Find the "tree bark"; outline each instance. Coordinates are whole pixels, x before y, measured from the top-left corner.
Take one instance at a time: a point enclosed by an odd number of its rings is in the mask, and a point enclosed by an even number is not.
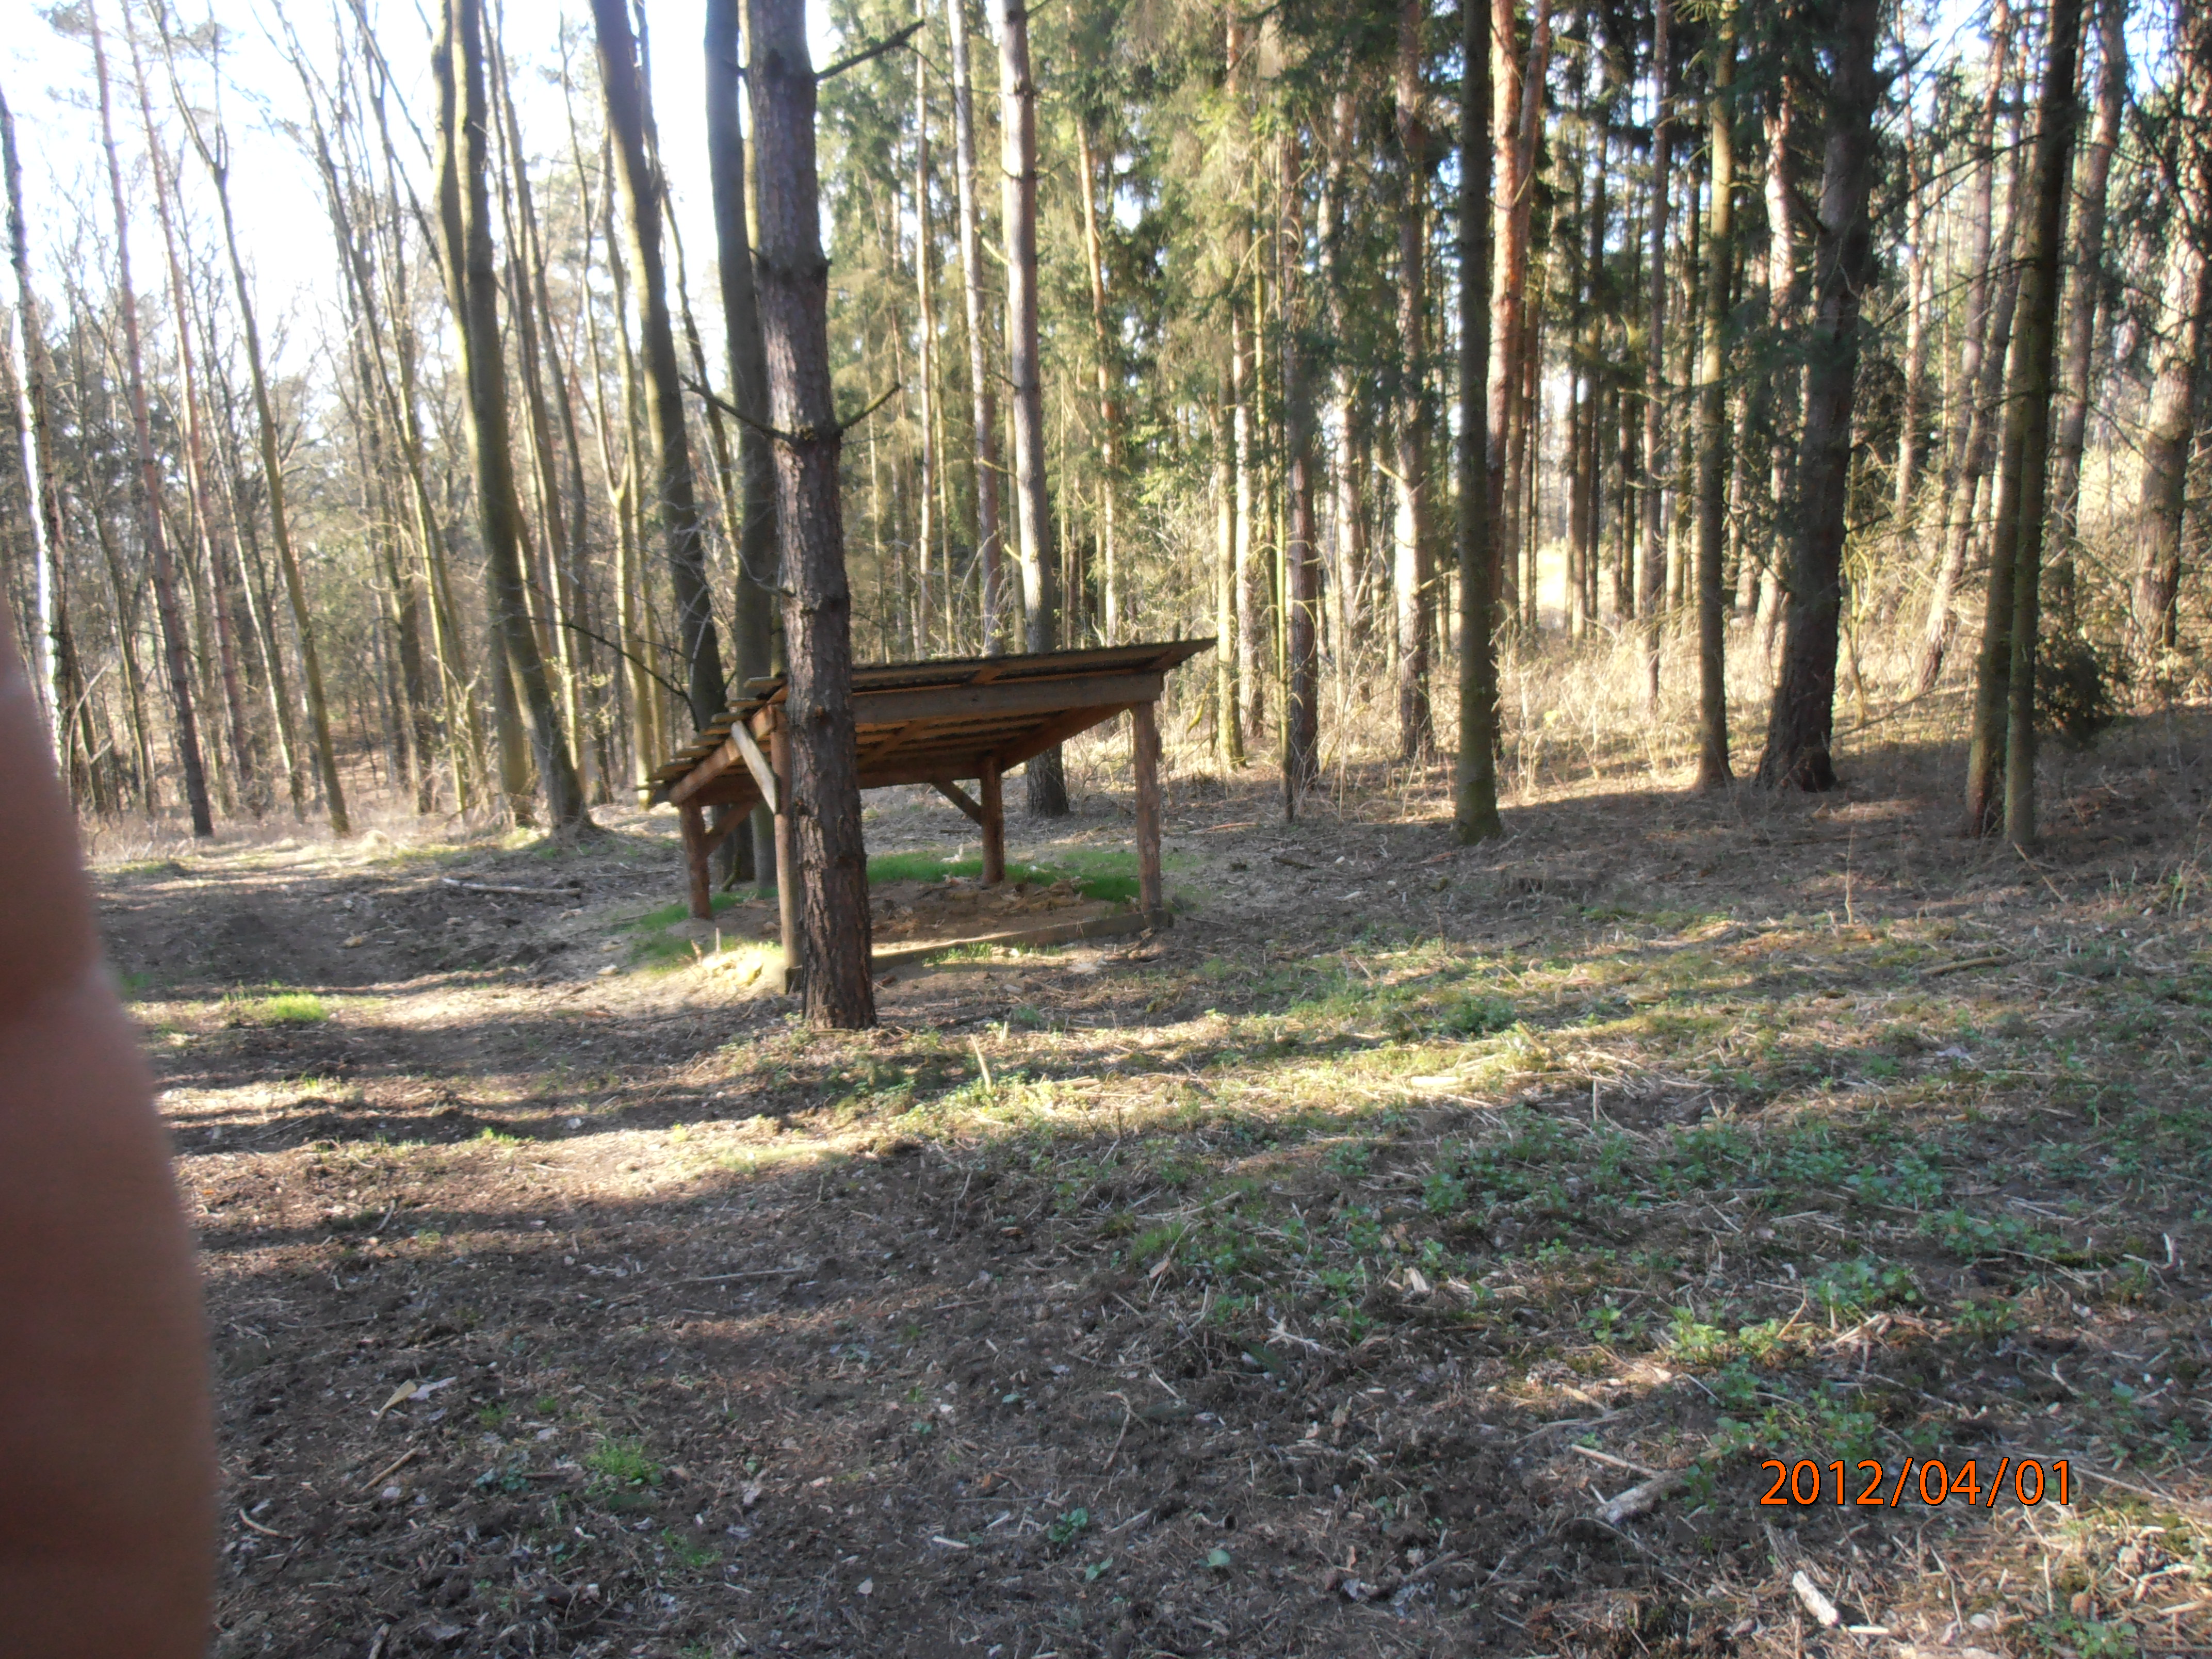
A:
[[[70,684],[67,611],[62,574],[64,539],[63,506],[55,471],[50,408],[54,379],[40,302],[33,282],[15,123],[3,95],[0,97],[0,167],[4,167],[10,258],[16,285],[15,325],[23,340],[20,418],[25,453],[25,472],[33,495],[32,521],[36,567],[35,659],[52,747],[65,785],[76,793],[66,728],[73,693]]]
[[[2212,267],[2198,239],[2182,226],[2203,228],[2212,212],[2212,147],[2202,136],[2212,129],[2212,12],[2194,5],[2183,9],[2179,70],[2185,129],[2196,136],[2184,155],[2179,181],[2182,211],[2169,248],[2154,357],[2156,367],[2142,442],[2143,464],[2138,502],[2139,563],[2135,577],[2131,619],[2133,651],[2146,691],[2160,684],[2165,673],[2164,656],[2176,646],[2186,477],[2203,394],[2202,356],[2212,314]]]
[[[1644,652],[1644,699],[1647,708],[1656,708],[1661,690],[1661,652],[1666,593],[1666,526],[1662,477],[1668,401],[1665,365],[1665,342],[1668,276],[1666,256],[1674,131],[1670,85],[1672,0],[1655,0],[1652,72],[1655,85],[1650,203],[1650,242],[1645,319],[1646,336],[1641,454],[1641,561],[1636,592]]]
[[[505,659],[490,665],[492,674],[509,673],[526,707],[535,759],[555,831],[568,834],[590,822],[528,609],[521,550],[522,525],[508,431],[504,361],[501,348],[486,167],[488,105],[483,60],[482,0],[444,0],[442,34],[432,58],[439,94],[439,210],[447,291],[458,326],[495,634]]]
[[[1220,396],[1214,404],[1212,425],[1212,478],[1217,526],[1213,564],[1215,623],[1214,681],[1218,751],[1224,766],[1241,769],[1245,763],[1237,659],[1236,527],[1237,524],[1232,436],[1233,369],[1224,368]]]
[[[1825,94],[1826,132],[1814,261],[1814,314],[1807,345],[1807,398],[1792,519],[1795,522],[1780,678],[1772,696],[1766,744],[1756,776],[1765,787],[1826,790],[1836,783],[1831,747],[1842,589],[1842,556],[1847,528],[1853,409],[1861,346],[1861,307],[1871,264],[1871,229],[1868,210],[1873,173],[1872,118],[1881,92],[1874,67],[1881,10],[1880,0],[1846,0],[1838,11]]]
[[[1394,524],[1394,585],[1397,633],[1396,696],[1399,755],[1408,761],[1425,758],[1433,750],[1434,733],[1429,693],[1428,414],[1423,345],[1426,327],[1426,222],[1427,130],[1422,110],[1420,80],[1426,0],[1401,0],[1398,14],[1394,93],[1395,129],[1402,169],[1397,205],[1397,335],[1402,362],[1395,422],[1396,508]]]
[[[1698,612],[1699,667],[1698,757],[1695,786],[1700,791],[1717,789],[1730,781],[1726,695],[1726,626],[1723,565],[1726,535],[1725,495],[1729,460],[1726,398],[1727,334],[1732,292],[1734,164],[1732,90],[1736,48],[1733,15],[1723,15],[1717,25],[1710,116],[1711,183],[1706,229],[1698,434],[1696,580]]]
[[[2060,405],[2051,488],[2052,514],[2051,532],[2056,555],[2051,573],[2053,599],[2068,627],[2075,623],[2075,556],[2078,529],[2081,471],[2087,426],[2096,327],[2106,286],[2103,271],[2107,192],[2112,161],[2120,139],[2129,69],[2125,34],[2128,0],[2099,0],[2100,68],[2095,127],[2085,149],[2075,186],[2080,203],[2071,260],[2075,274],[2062,354]]]
[[[1982,666],[1990,678],[1978,700],[1974,750],[1970,755],[1968,816],[1978,823],[1975,791],[1990,782],[1988,760],[2000,740],[2003,745],[2003,829],[2008,840],[2024,853],[2037,841],[2035,799],[2036,683],[2040,617],[2041,556],[2046,525],[2055,340],[2063,279],[2061,266],[2078,107],[2075,86],[2083,0],[2050,0],[2030,199],[2033,216],[2022,261],[2020,320],[2013,337],[2005,453],[1992,539],[1990,631],[2009,629],[2009,650],[2001,665],[1996,652],[1985,650]],[[1997,572],[2012,567],[2009,616],[1999,611]]]
[[[1318,254],[1330,337],[1330,417],[1338,438],[1332,477],[1334,496],[1332,537],[1336,673],[1340,686],[1350,671],[1358,625],[1357,591],[1365,568],[1364,520],[1358,481],[1355,382],[1349,347],[1349,318],[1343,270],[1343,242],[1346,228],[1346,173],[1358,128],[1351,91],[1340,88],[1333,100],[1329,159],[1321,196]]]
[[[1905,313],[1906,337],[1900,431],[1893,483],[1893,515],[1897,531],[1906,526],[1923,461],[1930,303],[1928,196],[1923,147],[1916,143],[1910,100],[1904,104],[1901,164],[1906,173],[1910,193],[1902,297]]]
[[[1003,647],[1004,577],[995,385],[988,366],[986,314],[980,242],[973,106],[965,0],[946,0],[955,121],[956,173],[974,452],[977,550],[981,569],[983,654],[997,654]]]
[[[1003,230],[1006,245],[1009,374],[1012,411],[1014,484],[1020,544],[1025,649],[1032,653],[1051,651],[1058,645],[1060,602],[1045,467],[1046,444],[1039,337],[1036,92],[1031,73],[1027,10],[1022,0],[992,0],[998,39],[1001,105]],[[1041,817],[1065,817],[1068,805],[1060,750],[1056,746],[1031,759],[1024,768],[1029,811]]]
[[[2010,287],[2001,281],[1995,319],[1991,302],[1996,126],[2009,76],[2013,17],[2008,0],[1993,0],[1989,25],[1990,52],[1982,108],[1974,138],[1975,164],[1969,185],[1970,264],[1955,389],[1949,410],[1938,517],[1938,561],[1924,625],[1914,696],[1927,696],[1939,679],[1955,622],[1952,597],[1965,565],[1979,472],[1986,449],[1984,410],[1995,396],[1992,372],[2005,353],[1990,349],[2008,335],[2010,314],[2002,297]]]
[[[112,118],[110,82],[96,0],[88,0],[86,11],[94,58],[101,129],[117,239],[118,300],[123,319],[129,392],[136,446],[136,496],[154,585],[175,726],[174,736],[194,836],[212,838],[214,830],[197,721],[185,624],[176,591],[175,574],[162,518],[162,468],[153,443],[130,257],[129,219]]]
[[[915,138],[914,210],[915,217],[915,275],[917,310],[915,382],[918,434],[916,495],[918,528],[915,538],[916,580],[913,619],[916,656],[927,658],[935,604],[933,559],[938,528],[934,520],[939,458],[936,448],[935,317],[932,264],[933,250],[929,201],[930,155],[927,98],[927,65],[924,52],[916,51],[914,62]],[[944,585],[950,586],[949,567],[943,574]]]
[[[837,471],[842,434],[834,407],[827,330],[828,265],[822,251],[815,141],[816,80],[808,53],[803,0],[748,0],[748,81],[758,188],[757,274],[775,445],[779,517],[785,548],[785,618],[789,672],[785,714],[805,952],[805,1006],[810,1019],[844,1030],[872,1027],[876,1015],[870,971],[871,925],[851,697],[850,606]]]
[[[1087,116],[1076,120],[1086,270],[1089,281],[1099,411],[1100,517],[1098,532],[1102,564],[1100,577],[1103,644],[1117,644],[1121,633],[1116,544],[1121,420],[1116,386],[1120,376],[1107,313],[1105,258],[1096,204],[1098,166]],[[1105,183],[1110,204],[1112,191],[1111,155],[1108,155]]]
[[[1295,126],[1280,139],[1281,229],[1278,251],[1285,310],[1280,333],[1286,479],[1286,531],[1283,559],[1286,667],[1283,741],[1283,785],[1286,822],[1295,817],[1297,796],[1318,782],[1320,570],[1315,523],[1316,452],[1314,396],[1303,338],[1304,318],[1292,309],[1290,264],[1304,241],[1298,186],[1302,150]]]
[[[1501,602],[1495,514],[1489,497],[1492,481],[1491,410],[1492,249],[1493,145],[1491,21],[1486,7],[1463,0],[1458,228],[1460,257],[1456,542],[1460,641],[1458,671],[1460,723],[1455,775],[1455,835],[1468,845],[1502,833],[1497,796],[1496,760],[1499,738],[1494,634]]]
[[[723,708],[726,690],[706,572],[705,554],[667,288],[663,248],[662,187],[647,140],[652,109],[625,0],[592,0],[605,103],[614,147],[637,284],[649,434],[654,451],[655,490],[677,613],[689,707],[695,729],[704,729]]]
[[[776,531],[775,459],[764,428],[769,423],[767,377],[750,240],[747,160],[738,106],[740,93],[738,0],[708,0],[706,21],[707,133],[724,325],[734,405],[743,416],[737,436],[742,506],[732,645],[738,693],[750,681],[772,674],[775,597],[781,580]],[[775,868],[775,817],[763,805],[753,811],[750,828],[753,870],[763,884]]]

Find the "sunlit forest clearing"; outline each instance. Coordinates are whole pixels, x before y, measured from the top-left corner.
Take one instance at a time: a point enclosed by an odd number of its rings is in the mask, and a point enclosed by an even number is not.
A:
[[[1364,6],[624,0],[554,8],[69,0],[0,46],[9,223],[0,570],[40,725],[93,866],[110,966],[143,1030],[204,1273],[222,1460],[218,1657],[1463,1656],[2133,1659],[2212,1650],[2206,1182],[2212,1162],[2206,541],[2212,470],[2212,9],[2173,0],[1492,0]]]
[[[1841,797],[1686,796],[1632,769],[1536,791],[1509,809],[1505,840],[1457,849],[1434,781],[1358,769],[1348,806],[1277,825],[1269,787],[1192,768],[1170,783],[1171,930],[1096,946],[957,955],[882,991],[878,1030],[823,1034],[742,987],[763,906],[687,924],[665,811],[567,854],[530,842],[238,842],[103,868],[106,927],[154,1050],[207,1260],[222,1365],[229,1528],[220,1653],[393,1652],[1771,1652],[1822,1640],[1789,1582],[1808,1570],[1879,1651],[2155,1652],[2201,1631],[2204,1007],[2203,721],[2153,720],[2068,769],[2064,825],[2032,863],[1953,836],[1942,789],[1956,750],[1917,732],[1869,741]],[[2002,1457],[2070,1460],[2071,1505],[1762,1509],[1762,1459],[1977,1459],[1984,1485]],[[1050,872],[1105,869],[1126,806],[1109,783],[1013,854]],[[866,826],[879,860],[973,857],[966,819],[920,797],[882,804]],[[1681,1479],[1645,1515],[1605,1525],[1599,1508],[1656,1472]],[[446,876],[559,894],[507,897],[446,886]]]

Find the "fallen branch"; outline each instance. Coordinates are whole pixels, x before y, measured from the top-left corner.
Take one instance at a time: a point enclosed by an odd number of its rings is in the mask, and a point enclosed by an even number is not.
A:
[[[416,1447],[407,1450],[361,1485],[359,1490],[365,1492],[372,1490],[385,1480],[419,1455],[422,1449]]]
[[[1609,1526],[1617,1526],[1625,1521],[1646,1513],[1688,1484],[1687,1473],[1677,1471],[1660,1474],[1626,1491],[1601,1505],[1597,1511],[1597,1518]]]
[[[238,1511],[238,1517],[241,1523],[253,1531],[270,1537],[289,1541],[296,1541],[296,1535],[282,1533],[253,1520],[242,1506]]]
[[[1577,1443],[1570,1445],[1569,1449],[1585,1457],[1632,1473],[1653,1479],[1666,1479],[1662,1473],[1591,1447]]]
[[[441,878],[443,884],[466,892],[534,897],[574,897],[580,890],[580,884],[555,888],[538,888],[471,882],[451,877]]]

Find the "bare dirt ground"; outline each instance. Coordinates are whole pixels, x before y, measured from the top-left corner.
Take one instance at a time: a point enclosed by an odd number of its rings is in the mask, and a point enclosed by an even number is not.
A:
[[[1270,779],[1178,778],[1169,795],[1172,930],[1046,952],[968,954],[884,988],[878,1032],[813,1034],[757,985],[766,905],[684,925],[672,820],[603,812],[612,831],[569,852],[512,842],[234,845],[100,869],[109,951],[143,1022],[206,1267],[224,1462],[220,1655],[884,1656],[1906,1654],[2202,1652],[2212,1639],[2206,1524],[2209,1170],[2204,719],[2148,722],[2053,768],[2049,842],[2033,862],[1954,837],[1955,753],[1902,744],[1856,756],[1848,791],[1820,799],[1687,796],[1595,777],[1511,809],[1505,842],[1456,850],[1438,777],[1358,773],[1288,827]],[[1127,802],[1101,793],[1065,823],[1017,823],[1014,853],[1047,874],[1009,902],[908,878],[887,917],[1066,902],[1127,844]],[[967,827],[949,805],[888,798],[870,814],[872,851],[951,853]],[[1924,1458],[1974,1486],[1933,1504]],[[1820,1493],[1778,1504],[1772,1458]],[[2038,1459],[2046,1490],[2030,1508],[2011,1470]]]

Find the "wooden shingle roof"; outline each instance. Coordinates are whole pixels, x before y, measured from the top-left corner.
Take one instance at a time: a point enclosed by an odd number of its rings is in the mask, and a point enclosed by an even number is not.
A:
[[[1139,702],[1158,700],[1167,672],[1213,645],[1206,639],[1024,654],[861,665],[852,672],[859,783],[863,789],[978,776],[987,757],[1006,770]],[[742,720],[757,736],[765,734],[764,714],[786,700],[787,679],[778,676],[747,682],[744,696],[652,775],[653,798],[710,805],[749,805],[761,798],[732,730]]]

